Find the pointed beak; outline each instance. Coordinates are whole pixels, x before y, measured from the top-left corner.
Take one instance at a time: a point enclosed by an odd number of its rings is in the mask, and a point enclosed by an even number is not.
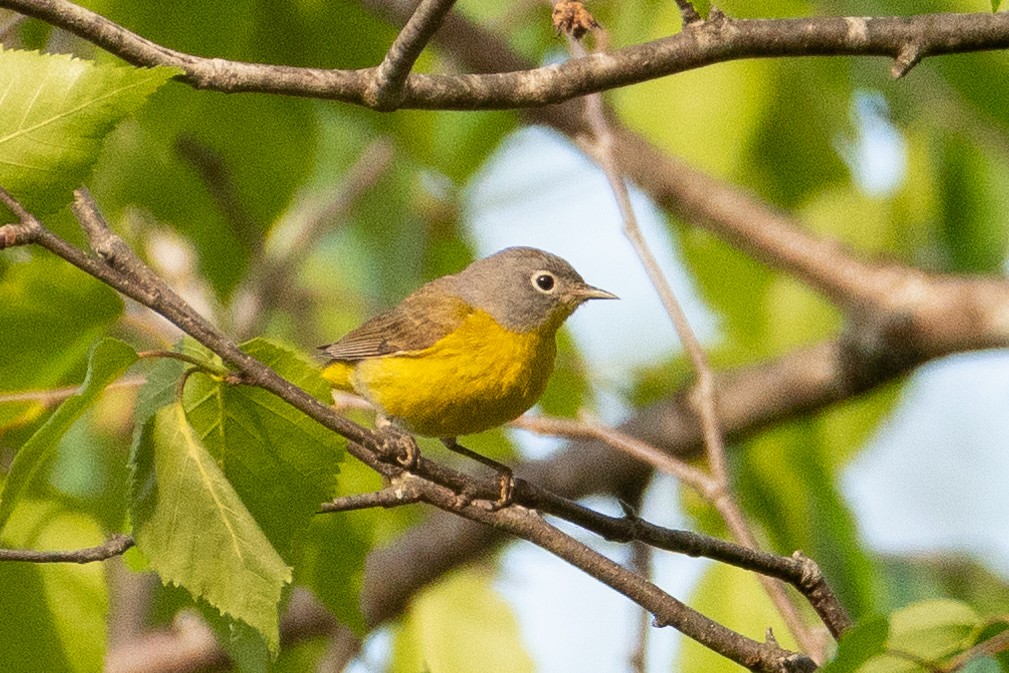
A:
[[[592,299],[620,299],[617,295],[601,289],[585,284],[573,289],[572,294],[581,301],[586,301]]]

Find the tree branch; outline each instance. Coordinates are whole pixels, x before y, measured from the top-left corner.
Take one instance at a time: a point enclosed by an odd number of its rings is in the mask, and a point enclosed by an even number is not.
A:
[[[405,81],[397,107],[427,109],[512,109],[545,105],[731,60],[800,56],[885,56],[897,60],[913,46],[920,58],[934,55],[1009,48],[1009,13],[949,14],[897,17],[820,17],[797,19],[734,20],[719,14],[678,34],[658,40],[545,67],[492,75],[409,75]],[[225,92],[258,92],[338,100],[375,108],[367,93],[378,79],[378,68],[335,70],[269,65],[194,56],[158,45],[97,14],[65,0],[0,0],[0,5],[67,30],[138,66],[166,65],[184,69],[181,79],[195,87]]]
[[[674,598],[640,576],[627,570],[580,542],[549,525],[532,509],[513,506],[492,511],[469,504],[459,506],[457,495],[452,490],[423,488],[424,500],[438,507],[457,511],[473,521],[484,523],[531,542],[572,564],[642,606],[654,615],[656,626],[672,626],[695,640],[752,671],[815,671],[816,665],[805,656],[781,650],[774,642],[760,643],[744,637],[709,619]],[[403,478],[408,482],[419,478],[406,473]]]
[[[120,555],[133,546],[135,542],[131,536],[122,534],[115,534],[103,544],[88,548],[66,551],[41,551],[18,549],[0,549],[0,561],[16,561],[36,563],[74,563],[83,564],[106,560]]]
[[[386,111],[396,110],[403,96],[403,88],[415,62],[454,4],[456,0],[421,0],[416,9],[387,52],[365,94],[365,99],[368,105],[376,109]]]

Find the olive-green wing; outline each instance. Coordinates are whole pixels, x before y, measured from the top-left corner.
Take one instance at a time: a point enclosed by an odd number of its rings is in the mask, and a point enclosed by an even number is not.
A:
[[[406,298],[393,310],[373,317],[334,343],[319,348],[334,360],[353,361],[397,353],[421,350],[430,346],[457,328],[471,309],[459,297],[447,293],[437,284],[428,284]]]

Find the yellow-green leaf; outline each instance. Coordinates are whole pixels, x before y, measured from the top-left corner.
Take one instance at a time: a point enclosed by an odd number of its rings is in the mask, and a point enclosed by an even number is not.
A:
[[[121,119],[134,111],[170,78],[182,71],[165,67],[146,69],[110,64],[100,65],[66,55],[0,50],[0,183],[37,214],[51,212],[72,201],[72,192],[85,178],[96,160],[102,139]]]
[[[474,568],[452,575],[426,590],[414,601],[396,644],[395,659],[391,667],[392,673],[415,673],[422,670],[431,673],[531,673],[535,668],[521,641],[517,622],[509,607],[493,588],[489,577]]]
[[[90,353],[88,374],[80,391],[66,400],[18,451],[6,479],[0,486],[0,532],[4,528],[20,495],[24,493],[37,477],[37,473],[56,449],[59,440],[76,420],[93,404],[107,385],[120,376],[137,360],[136,352],[126,344],[114,339],[105,339],[95,344]]]
[[[137,543],[163,581],[183,586],[194,596],[205,600],[226,616],[242,621],[262,633],[271,650],[276,651],[279,646],[278,608],[283,587],[291,581],[291,570],[273,547],[186,419],[181,403],[173,403],[157,412],[145,428],[135,448],[132,479],[132,512]]]

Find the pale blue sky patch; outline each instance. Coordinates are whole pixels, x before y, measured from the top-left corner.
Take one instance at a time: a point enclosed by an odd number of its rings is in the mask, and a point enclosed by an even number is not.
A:
[[[969,554],[1009,579],[1009,492],[999,476],[1009,474],[1009,451],[1005,451],[1009,430],[1009,352],[989,351],[954,356],[925,366],[912,375],[898,406],[848,469],[842,484],[867,542],[878,551],[895,554],[949,552]]]
[[[879,92],[871,90],[861,90],[855,92],[851,102],[851,115],[855,136],[850,138],[842,137],[835,138],[834,147],[851,172],[853,180],[863,192],[871,196],[888,196],[897,191],[904,182],[907,172],[907,148],[902,132],[891,122],[889,108],[885,99]]]

